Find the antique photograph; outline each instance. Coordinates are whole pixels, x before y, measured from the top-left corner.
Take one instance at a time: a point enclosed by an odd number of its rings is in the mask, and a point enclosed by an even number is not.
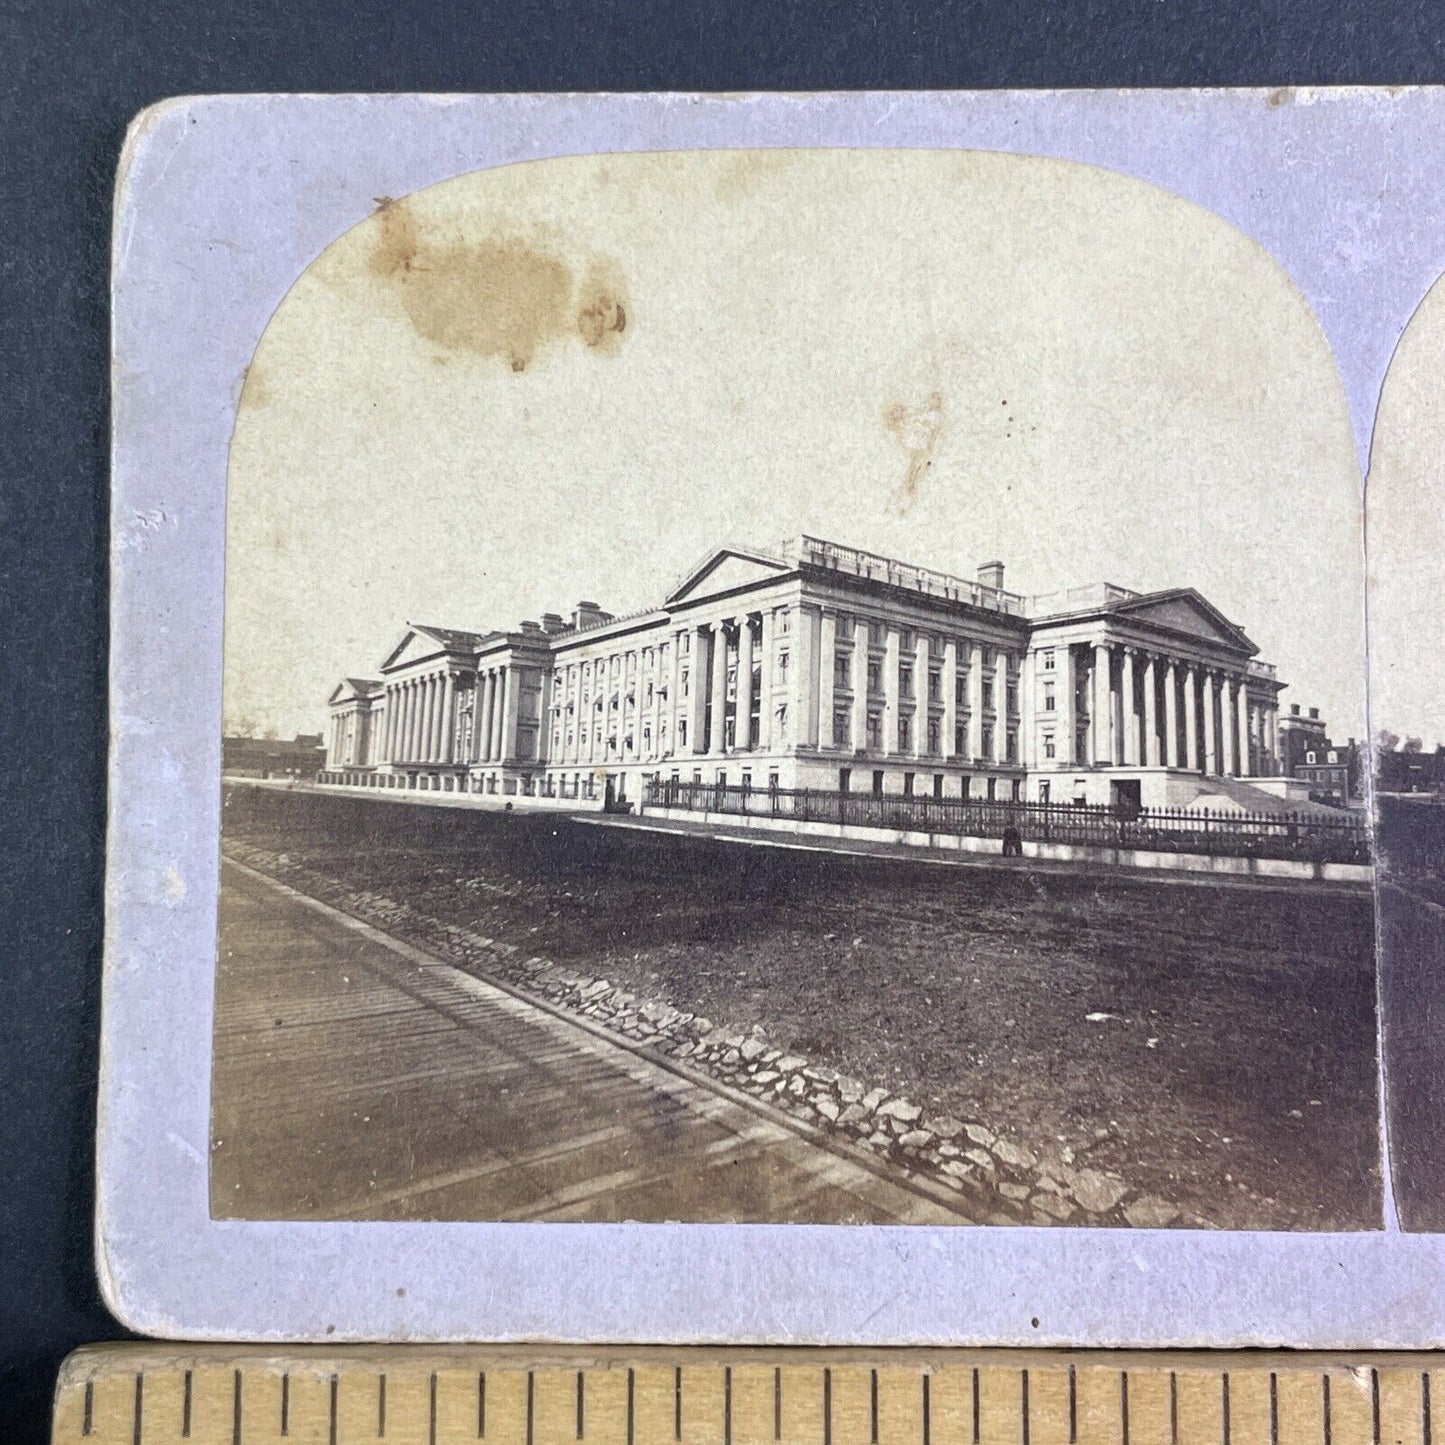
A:
[[[1327,1232],[1379,1230],[1384,1222],[1371,784],[1422,812],[1440,801],[1434,689],[1373,716],[1412,735],[1392,754],[1367,721],[1363,486],[1349,403],[1330,344],[1292,277],[1259,241],[1208,208],[1120,171],[1054,158],[970,150],[794,149],[587,154],[470,171],[376,205],[290,278],[235,385],[226,479],[224,684],[209,1209],[216,1220],[910,1224]],[[1439,435],[1407,426],[1438,467]]]
[[[1441,1026],[1445,1016],[1445,697],[1445,649],[1434,604],[1445,590],[1445,290],[1435,284],[1411,319],[1391,360],[1381,397],[1367,492],[1368,516],[1371,717],[1374,723],[1375,797],[1379,851],[1379,969],[1394,1201],[1404,1230],[1445,1230],[1445,1062]]]

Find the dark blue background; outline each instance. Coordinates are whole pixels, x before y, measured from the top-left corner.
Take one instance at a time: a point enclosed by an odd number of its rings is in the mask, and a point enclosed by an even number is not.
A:
[[[0,1102],[0,1440],[44,1440],[55,1366],[73,1345],[120,1335],[99,1301],[91,1265],[92,1151],[102,919],[107,573],[107,267],[113,170],[129,117],[167,95],[216,91],[586,90],[1255,85],[1445,81],[1445,8],[1430,0],[1398,5],[1330,0],[1129,0],[790,4],[785,0],[614,0],[592,5],[515,0],[502,5],[396,0],[384,6],[314,1],[255,4],[0,0],[0,738],[0,1058],[5,1077]]]

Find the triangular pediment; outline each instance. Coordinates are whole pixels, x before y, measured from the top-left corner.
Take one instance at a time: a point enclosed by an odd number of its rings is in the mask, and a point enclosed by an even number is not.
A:
[[[1141,624],[1191,636],[1225,647],[1252,655],[1259,650],[1248,637],[1200,594],[1191,588],[1150,594],[1117,604],[1111,609],[1115,615]]]
[[[463,655],[474,653],[486,634],[409,623],[406,632],[381,665],[382,672],[398,671],[414,663],[446,654]]]
[[[669,605],[705,598],[772,581],[789,570],[789,564],[782,559],[741,547],[725,546],[713,550],[682,578],[666,599]]]

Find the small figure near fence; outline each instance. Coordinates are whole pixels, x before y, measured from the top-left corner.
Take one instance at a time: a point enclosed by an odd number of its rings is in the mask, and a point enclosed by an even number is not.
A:
[[[1010,825],[1004,828],[1002,838],[1002,856],[1007,857],[1022,857],[1022,837],[1018,828]]]

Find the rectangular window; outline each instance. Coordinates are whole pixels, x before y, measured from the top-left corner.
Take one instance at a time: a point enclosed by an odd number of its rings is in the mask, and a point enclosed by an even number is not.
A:
[[[846,795],[850,790],[851,776],[851,768],[839,768],[838,780],[839,792]]]
[[[1010,729],[1006,735],[1006,760],[1011,763],[1017,761],[1018,745],[1018,736],[1015,730]]]
[[[927,735],[927,748],[929,755],[934,756],[938,755],[940,751],[940,721],[936,718],[930,718],[928,722]]]
[[[967,706],[967,674],[959,674],[955,676],[954,689],[954,701],[957,706]]]
[[[899,665],[899,679],[900,697],[907,699],[912,699],[914,695],[913,688],[913,667],[911,663],[904,662]]]
[[[776,615],[778,633],[782,635],[787,635],[790,630],[790,612],[786,609],[779,609]]]
[[[1056,696],[1054,688],[1050,685],[1045,688],[1043,695],[1043,711],[1051,713],[1056,710]]]
[[[1009,715],[1017,714],[1019,710],[1018,703],[1018,689],[1016,683],[1009,683],[1006,690],[1006,705]]]
[[[1046,779],[1039,782],[1038,797],[1039,804],[1048,805],[1050,801],[1051,789],[1049,780]]]
[[[966,800],[971,797],[971,778],[966,774],[960,777],[960,797]]]
[[[900,630],[900,638],[899,642],[900,650],[905,652],[913,650],[915,645],[914,638],[914,632],[910,629],[905,628]]]
[[[878,797],[882,797],[884,790],[884,772],[881,770],[874,770],[872,776],[872,788],[873,796]]]
[[[835,651],[833,674],[834,688],[848,689],[850,685],[850,669],[851,653],[846,650]]]
[[[903,788],[904,796],[910,798],[914,796],[915,773],[906,770],[903,777]]]
[[[840,746],[846,745],[850,737],[851,709],[845,705],[835,707],[833,715],[833,740],[835,745]]]
[[[994,731],[992,725],[985,724],[982,729],[982,756],[990,759],[993,755],[993,745]]]
[[[939,704],[942,700],[942,680],[940,671],[936,669],[930,669],[928,676],[928,699],[931,704]]]
[[[986,783],[986,799],[991,802],[996,800],[996,779],[989,777]]]
[[[907,751],[911,749],[912,743],[912,720],[908,717],[900,717],[898,723],[898,747],[900,751]]]
[[[1053,649],[1047,649],[1042,652],[1042,671],[1053,671],[1055,666],[1055,654]]]
[[[687,744],[688,728],[688,724],[686,719],[680,719],[677,724],[678,745],[680,749],[686,748]]]
[[[851,640],[855,634],[855,625],[854,618],[850,615],[841,615],[837,620],[837,630],[836,635],[839,640]]]
[[[770,791],[777,791],[780,784],[780,775],[778,771],[774,770],[769,772],[768,777],[768,786]]]
[[[685,667],[681,669],[679,680],[679,691],[681,699],[689,697],[689,670]],[[584,693],[584,703],[585,701],[585,691]]]
[[[1013,802],[1020,802],[1021,792],[1021,779],[1012,779],[1010,785],[1010,795]]]
[[[965,723],[960,722],[955,724],[954,752],[959,755],[966,755],[967,745],[967,727]]]
[[[933,779],[932,795],[936,799],[942,799],[944,795],[944,774],[934,774]]]
[[[875,751],[882,750],[882,730],[881,715],[876,713],[869,713],[867,727],[867,735],[868,747]]]
[[[1055,737],[1052,732],[1045,732],[1042,737],[1043,755],[1046,760],[1053,760],[1056,756]]]
[[[882,680],[881,663],[870,659],[867,667],[868,689],[870,695],[878,695],[882,689]]]
[[[735,719],[732,717],[726,717],[724,721],[724,744],[726,748],[730,749],[735,746]]]

